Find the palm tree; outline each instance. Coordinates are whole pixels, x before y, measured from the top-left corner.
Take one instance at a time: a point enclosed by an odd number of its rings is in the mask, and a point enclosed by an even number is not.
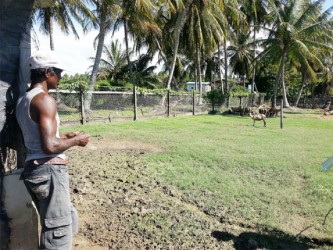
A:
[[[136,84],[134,76],[132,74],[132,69],[130,57],[129,44],[129,36],[137,37],[144,36],[149,32],[150,27],[155,26],[152,22],[154,20],[153,15],[156,11],[156,7],[152,1],[148,0],[120,0],[119,4],[121,11],[118,16],[115,25],[116,28],[122,25],[124,29],[125,41],[127,60],[129,67],[129,72],[132,84],[133,84],[133,91],[134,113],[134,120],[138,119],[137,118],[136,89]]]
[[[261,25],[266,23],[268,19],[267,16],[267,0],[242,0],[241,7],[242,12],[246,15],[247,23],[252,26],[253,35],[253,39],[255,42],[257,32],[261,30],[260,29],[259,23]],[[252,93],[254,92],[255,88],[255,79],[256,69],[255,64],[256,62],[257,61],[253,60],[252,71],[252,76],[247,78],[252,78],[252,90],[251,88]],[[253,59],[254,59],[256,58],[256,45],[257,44],[253,43]]]
[[[199,102],[201,99],[202,89],[201,85],[202,85],[201,69],[203,59],[209,57],[216,49],[218,44],[225,36],[225,28],[223,25],[226,21],[223,10],[224,6],[223,2],[216,0],[210,1],[196,0],[189,6],[188,19],[184,26],[181,38],[182,51],[191,59],[195,62],[196,74],[196,80],[199,84]]]
[[[309,68],[311,66],[307,63],[309,59],[317,64],[321,64],[320,60],[314,53],[314,49],[324,49],[328,51],[333,51],[331,46],[333,41],[332,30],[329,30],[328,21],[329,16],[327,12],[321,13],[323,1],[320,0],[315,2],[304,0],[294,0],[279,2],[272,0],[269,1],[270,13],[269,15],[273,20],[271,28],[266,28],[270,31],[267,39],[262,40],[264,49],[258,57],[269,56],[274,59],[274,62],[278,62],[279,68],[276,76],[272,103],[272,107],[276,107],[276,101],[278,88],[280,81],[282,89],[283,99],[285,107],[289,107],[284,79],[284,73],[286,62],[290,57]]]
[[[40,31],[44,34],[49,35],[50,43],[50,49],[54,51],[54,38],[53,33],[54,27],[54,23],[58,24],[62,32],[66,34],[73,32],[74,36],[78,39],[79,37],[78,33],[73,21],[77,21],[83,28],[85,19],[94,20],[94,16],[86,4],[90,2],[90,0],[56,0],[51,6],[42,8],[43,7],[38,7],[34,9],[33,14],[33,20],[35,25],[39,25]]]
[[[171,83],[173,76],[178,55],[179,44],[181,32],[187,18],[187,14],[189,10],[190,2],[188,1],[179,1],[175,1],[175,7],[176,5],[177,10],[171,17],[171,23],[174,19],[175,20],[175,24],[174,24],[172,33],[173,37],[173,42],[172,59],[171,64],[169,68],[169,74],[168,78],[167,85],[166,84],[167,89],[170,89]]]
[[[250,33],[239,33],[238,36],[236,43],[231,43],[229,47],[228,48],[230,60],[230,64],[232,68],[234,73],[237,73],[245,82],[245,77],[248,79],[252,78],[251,77],[251,73],[254,66],[252,63],[254,61],[253,56],[254,58],[254,52],[253,54],[252,46],[249,46],[248,43],[250,39]]]
[[[99,70],[99,66],[101,59],[103,51],[105,37],[107,32],[113,28],[113,24],[115,17],[119,11],[119,7],[117,4],[116,0],[92,0],[94,4],[95,10],[94,10],[96,18],[97,18],[97,22],[93,22],[86,26],[87,29],[91,28],[91,26],[95,28],[99,27],[99,33],[97,39],[97,45],[95,59],[94,63],[90,77],[88,89],[88,93],[85,99],[84,107],[86,112],[90,112],[90,106],[91,102],[92,94]]]
[[[131,74],[132,74],[132,78],[135,78],[136,86],[141,87],[152,89],[157,88],[162,82],[160,78],[153,72],[156,68],[156,66],[149,66],[149,62],[150,62],[152,58],[147,54],[145,54],[140,56],[137,60],[132,61],[130,65],[126,65],[122,67],[116,76],[116,79],[123,79],[130,80],[132,79],[128,79],[128,72],[130,72],[129,67],[132,67]]]
[[[220,74],[221,88],[222,94],[225,91],[229,92],[228,75],[228,67],[229,69],[228,58],[227,45],[228,41],[235,41],[237,33],[242,31],[247,24],[246,19],[243,13],[238,9],[239,4],[237,0],[227,0],[225,4],[223,11],[226,19],[223,23],[219,24],[225,29],[225,33],[223,39],[219,42],[218,47],[218,54],[219,62],[224,62],[224,77],[225,83],[223,83],[222,68],[222,64],[220,64],[219,70]],[[222,44],[224,59],[221,58],[222,53],[221,48]]]
[[[103,53],[104,57],[105,58],[101,58],[99,70],[99,78],[110,79],[115,79],[115,77],[121,70],[125,65],[126,63],[126,54],[124,50],[123,51],[121,45],[118,40],[115,41],[111,41],[111,42],[108,47],[104,45]],[[95,62],[95,58],[90,58],[93,59]]]
[[[79,39],[79,36],[73,21],[75,20],[84,28],[84,21],[90,21],[95,22],[95,18],[93,14],[90,10],[85,3],[91,3],[91,0],[55,0],[51,6],[45,7],[39,7],[35,8],[32,15],[35,25],[39,24],[41,32],[49,36],[50,44],[50,49],[53,50],[55,49],[54,42],[54,37],[53,33],[54,29],[54,23],[58,24],[62,32],[68,35],[72,31],[75,37],[75,38]],[[59,93],[57,88],[56,101],[61,102],[60,98]]]
[[[168,24],[168,20],[170,17],[170,13],[172,5],[171,1],[166,1],[162,0],[158,9],[153,17],[153,25],[150,24],[149,28],[147,31],[147,33],[142,36],[136,36],[135,40],[136,42],[136,51],[141,51],[141,49],[147,49],[146,53],[153,57],[158,53],[159,58],[158,62],[163,61],[165,69],[170,72],[170,65],[167,56],[167,51],[172,41],[170,38],[168,31],[169,29]],[[174,76],[173,78],[174,82],[175,80]]]

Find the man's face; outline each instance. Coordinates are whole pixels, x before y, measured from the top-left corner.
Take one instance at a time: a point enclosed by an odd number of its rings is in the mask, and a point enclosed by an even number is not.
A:
[[[56,89],[59,81],[61,78],[61,76],[62,70],[57,68],[49,68],[48,71],[47,84],[48,82],[49,89]]]
[[[55,68],[53,69],[58,79],[58,82],[61,78],[61,76],[62,70],[57,68]]]

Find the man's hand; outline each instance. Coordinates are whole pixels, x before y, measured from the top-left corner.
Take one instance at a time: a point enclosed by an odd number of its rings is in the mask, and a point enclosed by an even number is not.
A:
[[[78,135],[80,132],[70,132],[66,134],[65,133],[65,138],[69,139],[74,137]]]
[[[90,136],[82,132],[70,132],[62,136],[62,139],[71,139],[76,141],[76,145],[79,146],[83,147],[87,145],[87,144],[90,140]]]
[[[79,133],[74,136],[75,138],[75,139],[79,140],[78,141],[78,146],[85,147],[88,143],[90,140],[90,136],[86,134],[82,133]]]

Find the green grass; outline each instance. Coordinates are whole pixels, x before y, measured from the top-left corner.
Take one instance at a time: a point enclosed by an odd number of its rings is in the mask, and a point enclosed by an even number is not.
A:
[[[327,238],[333,239],[331,235],[333,228],[333,213],[327,217],[326,225],[322,225],[323,220],[328,211],[333,205],[333,170],[324,173],[320,167],[321,162],[333,154],[333,120],[323,119],[301,115],[285,114],[284,128],[280,129],[280,118],[267,119],[267,128],[264,128],[262,122],[257,122],[254,128],[249,117],[225,116],[216,115],[211,117],[207,115],[186,117],[155,119],[133,122],[122,122],[109,124],[89,125],[72,128],[65,127],[63,131],[76,130],[84,131],[94,136],[102,136],[120,139],[137,140],[154,144],[164,149],[161,153],[149,154],[145,156],[148,163],[148,171],[155,177],[166,183],[175,187],[182,193],[182,200],[192,204],[196,204],[206,213],[222,220],[232,223],[265,228],[275,228],[294,235],[311,225],[311,229],[304,233],[312,237]]]

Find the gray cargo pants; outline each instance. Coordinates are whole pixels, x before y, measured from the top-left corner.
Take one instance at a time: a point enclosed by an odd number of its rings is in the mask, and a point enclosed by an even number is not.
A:
[[[70,199],[69,182],[68,169],[66,165],[41,165],[37,166],[32,164],[33,165],[26,165],[21,177],[23,180],[39,212],[41,227],[40,249],[54,249],[67,250],[71,249],[72,241],[72,236],[78,232],[78,219],[77,212]]]

